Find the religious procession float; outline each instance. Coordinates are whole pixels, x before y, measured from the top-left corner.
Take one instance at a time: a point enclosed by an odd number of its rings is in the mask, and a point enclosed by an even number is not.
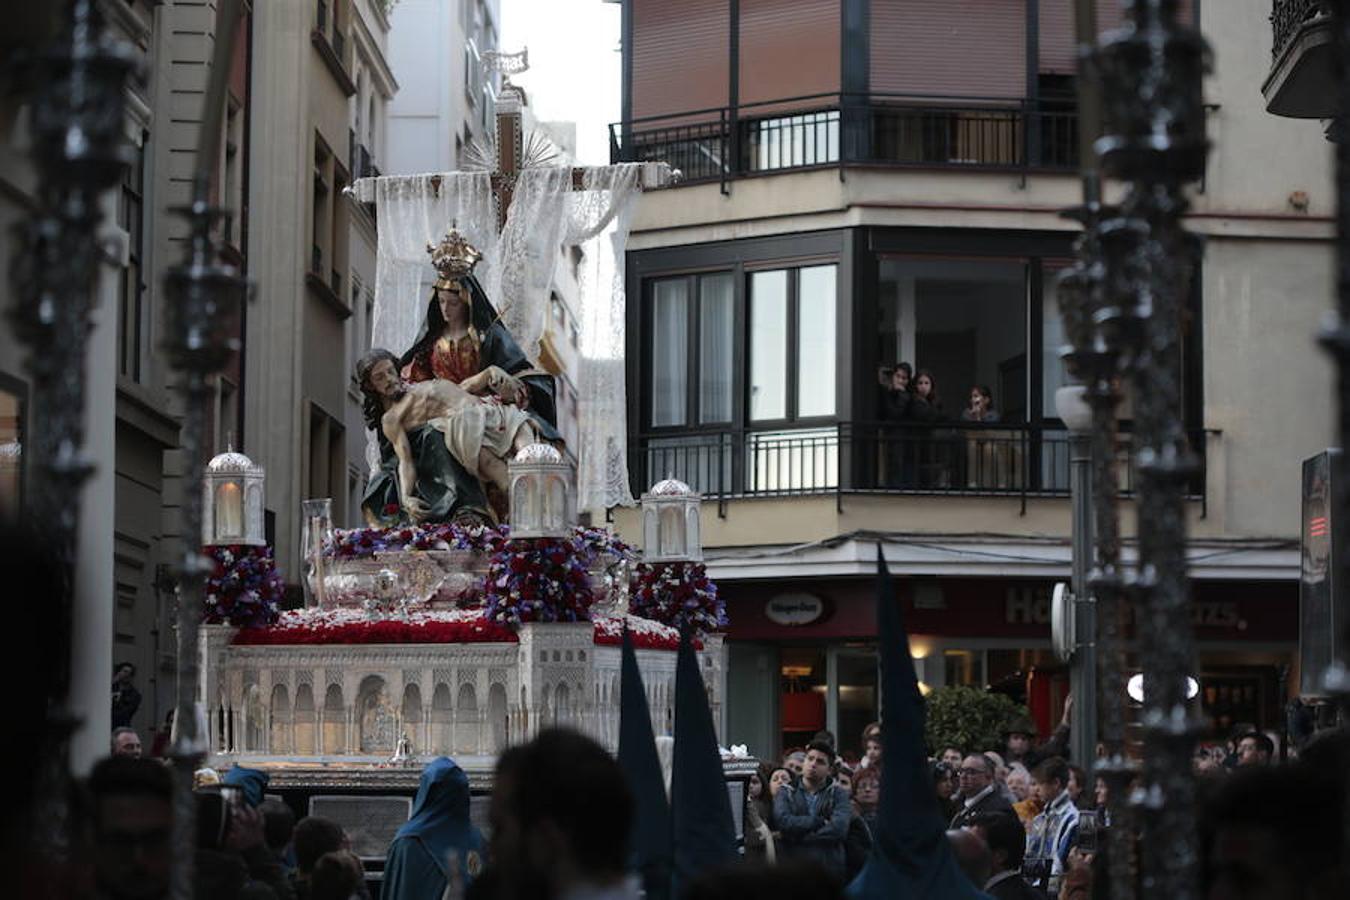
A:
[[[682,629],[690,631],[715,720],[725,691],[722,638],[725,607],[701,562],[699,497],[680,481],[665,479],[643,495],[644,547],[641,553],[604,529],[577,525],[574,474],[555,427],[552,376],[534,367],[498,317],[472,272],[480,254],[453,227],[439,243],[427,245],[437,275],[419,335],[402,356],[376,347],[359,362],[356,373],[374,446],[372,474],[361,506],[367,527],[335,529],[329,499],[304,501],[302,539],[306,604],[280,612],[284,586],[263,539],[263,472],[244,455],[229,451],[210,461],[204,487],[204,542],[213,563],[200,639],[199,703],[215,769],[243,766],[268,771],[271,789],[303,810],[343,821],[363,856],[377,857],[403,820],[422,765],[438,755],[453,756],[478,790],[474,812],[482,820],[494,757],[550,725],[568,725],[617,750],[622,635],[627,630],[635,647],[656,735],[672,732],[676,659]]]

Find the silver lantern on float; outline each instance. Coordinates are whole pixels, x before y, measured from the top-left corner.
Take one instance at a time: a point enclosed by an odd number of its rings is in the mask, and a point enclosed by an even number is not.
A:
[[[657,483],[641,497],[643,522],[644,560],[649,563],[686,561],[697,562],[702,560],[700,507],[702,498],[685,483],[675,478],[668,478]]]
[[[244,545],[261,546],[265,544],[263,508],[265,474],[263,468],[245,455],[231,449],[212,458],[207,465],[203,477],[202,543],[207,546],[220,545]]]
[[[560,538],[570,535],[576,518],[571,468],[557,449],[547,444],[538,443],[525,446],[508,464],[510,491],[510,522],[512,538]]]

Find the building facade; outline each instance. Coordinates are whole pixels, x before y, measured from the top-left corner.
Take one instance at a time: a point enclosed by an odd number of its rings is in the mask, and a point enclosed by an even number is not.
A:
[[[466,149],[476,142],[487,144],[493,132],[495,111],[495,83],[482,70],[482,53],[497,49],[500,20],[500,0],[401,0],[391,12],[390,54],[401,90],[389,107],[387,173],[400,175],[452,171],[462,166]]]
[[[643,196],[627,251],[629,452],[634,491],[672,473],[703,492],[706,560],[729,603],[727,738],[768,756],[828,726],[853,753],[878,708],[872,580],[878,543],[901,581],[923,682],[990,685],[1026,700],[1046,730],[1061,709],[1069,674],[1050,654],[1049,592],[1070,575],[1069,438],[1053,402],[1065,380],[1055,275],[1070,260],[1076,227],[1058,215],[1080,201],[1071,0],[918,3],[895,0],[703,0],[679,5],[627,0],[623,10],[624,119],[611,128],[616,159],[664,159],[683,172],[683,183]],[[1333,287],[1331,155],[1312,122],[1303,141],[1265,115],[1253,87],[1265,74],[1254,46],[1270,40],[1267,3],[1236,4],[1180,4],[1213,45],[1216,68],[1205,86],[1212,151],[1186,223],[1206,244],[1184,318],[1183,414],[1202,467],[1189,492],[1190,546],[1203,708],[1218,734],[1239,723],[1278,726],[1296,658],[1300,461],[1330,442],[1330,368],[1310,344]],[[928,374],[944,407],[938,421],[901,422],[888,418],[883,383],[900,361]],[[999,424],[972,424],[961,415],[975,386],[991,390]],[[1128,560],[1137,528],[1126,468],[1121,483]],[[1102,30],[1121,26],[1118,4],[1098,4]],[[636,516],[619,511],[620,529],[636,537]],[[1121,459],[1128,453],[1129,401],[1125,399]]]

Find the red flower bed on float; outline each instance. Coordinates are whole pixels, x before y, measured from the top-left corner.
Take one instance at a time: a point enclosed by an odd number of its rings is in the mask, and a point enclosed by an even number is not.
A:
[[[272,626],[241,629],[231,642],[237,645],[299,645],[444,644],[496,642],[518,644],[518,635],[514,629],[485,619],[483,609],[410,612],[406,619],[369,619],[363,611],[350,609],[326,610],[309,609],[285,612]],[[636,649],[676,650],[680,636],[675,629],[637,616],[627,616],[627,622]],[[594,642],[599,645],[617,645],[621,643],[624,618],[598,615],[593,622]],[[695,641],[695,649],[702,649],[701,642]]]

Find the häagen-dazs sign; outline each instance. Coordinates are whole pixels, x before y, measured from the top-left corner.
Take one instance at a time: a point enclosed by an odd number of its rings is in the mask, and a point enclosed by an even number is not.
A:
[[[785,626],[800,626],[814,623],[824,615],[825,605],[822,599],[813,595],[804,593],[784,593],[776,596],[767,601],[765,608],[765,616],[774,623]]]

